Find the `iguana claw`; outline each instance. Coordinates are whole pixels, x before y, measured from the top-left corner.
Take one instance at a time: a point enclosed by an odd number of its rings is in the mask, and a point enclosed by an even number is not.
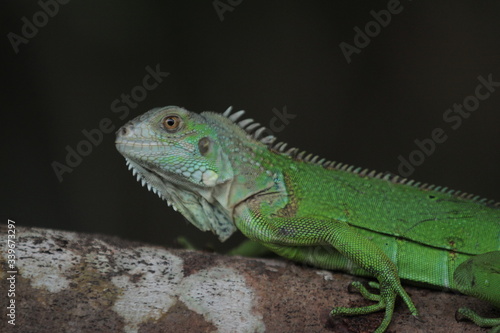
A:
[[[331,310],[330,316],[339,316],[343,315],[350,316],[367,314],[383,310],[385,307],[385,315],[380,325],[375,331],[375,333],[382,333],[386,330],[391,321],[394,309],[396,297],[401,296],[414,316],[418,316],[418,312],[416,308],[408,295],[404,290],[399,283],[394,288],[387,284],[387,287],[381,289],[381,294],[375,294],[368,291],[364,285],[360,281],[355,281],[350,284],[351,291],[352,290],[358,291],[365,299],[378,302],[377,304],[361,307],[350,308],[344,307],[336,307]],[[380,289],[380,284],[373,282],[369,283],[370,287]]]

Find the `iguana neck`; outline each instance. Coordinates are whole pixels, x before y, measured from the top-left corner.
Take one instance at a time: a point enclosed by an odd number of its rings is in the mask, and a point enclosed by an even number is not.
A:
[[[276,154],[269,150],[267,145],[259,141],[253,140],[250,134],[246,131],[232,119],[222,115],[210,112],[200,113],[212,127],[217,129],[218,137],[218,143],[223,151],[222,155],[226,156],[231,168],[233,175],[232,179],[228,181],[228,186],[224,187],[220,187],[217,191],[219,203],[220,201],[228,211],[232,211],[236,205],[254,195],[270,189],[284,191],[284,185],[280,176],[282,168],[279,168],[270,156]],[[250,119],[246,124],[253,124]]]

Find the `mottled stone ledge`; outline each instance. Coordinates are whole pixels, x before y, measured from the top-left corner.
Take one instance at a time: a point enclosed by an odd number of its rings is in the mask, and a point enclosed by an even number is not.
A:
[[[3,250],[0,258],[3,268],[1,272],[2,314],[0,326],[14,329],[8,322],[7,307],[11,299],[15,300],[15,331],[20,332],[258,332],[372,332],[380,323],[383,313],[330,320],[327,314],[333,305],[360,306],[370,304],[359,295],[347,293],[347,285],[358,278],[343,274],[310,268],[282,260],[241,258],[194,251],[169,249],[121,240],[117,238],[45,229],[17,227],[16,232],[16,252],[15,297],[7,297],[10,284],[7,262],[7,252]],[[485,332],[468,322],[457,323],[453,317],[458,306],[470,306],[486,315],[497,316],[491,307],[477,300],[459,295],[405,286],[421,313],[420,321],[413,318],[402,303],[398,302],[389,332]],[[0,246],[7,249],[7,228],[3,225],[0,229]]]

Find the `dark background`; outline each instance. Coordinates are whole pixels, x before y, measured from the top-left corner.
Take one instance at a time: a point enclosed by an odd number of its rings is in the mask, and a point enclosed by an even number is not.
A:
[[[387,1],[244,1],[219,16],[212,1],[72,1],[59,7],[59,12],[15,53],[7,34],[12,33],[22,36],[23,16],[29,21],[42,9],[36,1],[3,1],[0,10],[3,40],[2,103],[2,170],[1,215],[3,223],[12,218],[18,226],[34,226],[114,235],[155,244],[172,245],[177,236],[184,235],[204,246],[210,243],[218,247],[216,238],[195,229],[157,197],[139,185],[114,147],[114,133],[103,134],[103,141],[59,182],[51,165],[55,161],[65,164],[66,146],[75,147],[85,138],[81,131],[97,128],[102,118],[109,118],[116,129],[130,119],[156,106],[178,105],[197,112],[208,110],[223,112],[230,104],[263,124],[269,124],[274,108],[297,115],[277,136],[289,144],[334,160],[383,171],[397,172],[399,155],[407,156],[416,148],[414,140],[429,138],[433,129],[442,127],[448,136],[410,177],[424,182],[435,183],[500,200],[500,88],[480,104],[479,108],[454,131],[443,120],[444,111],[473,94],[480,75],[500,82],[500,1],[401,1],[402,10],[348,64],[339,46],[341,42],[353,43],[356,25],[362,29],[373,18],[369,11],[387,9]],[[157,66],[170,75],[123,119],[111,111],[111,103],[142,83],[146,66]],[[237,238],[229,241],[229,247],[237,243]]]

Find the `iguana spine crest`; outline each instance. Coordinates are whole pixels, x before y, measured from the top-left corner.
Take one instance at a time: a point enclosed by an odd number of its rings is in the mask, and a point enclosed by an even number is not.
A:
[[[251,138],[265,144],[271,150],[282,155],[288,156],[297,161],[302,161],[311,164],[321,166],[327,169],[332,169],[346,171],[364,177],[383,179],[396,184],[403,184],[426,190],[439,192],[449,194],[459,198],[472,201],[492,207],[500,208],[500,202],[494,200],[481,197],[481,196],[444,187],[426,183],[416,182],[412,179],[404,178],[390,172],[379,172],[367,168],[357,167],[349,164],[332,161],[322,158],[318,155],[309,154],[304,150],[294,147],[286,150],[287,143],[283,142],[273,143],[277,138],[273,135],[269,135],[261,138],[262,133],[270,130],[256,122],[251,118],[238,121],[245,112],[243,109],[232,114],[232,105],[222,114],[249,134]]]

